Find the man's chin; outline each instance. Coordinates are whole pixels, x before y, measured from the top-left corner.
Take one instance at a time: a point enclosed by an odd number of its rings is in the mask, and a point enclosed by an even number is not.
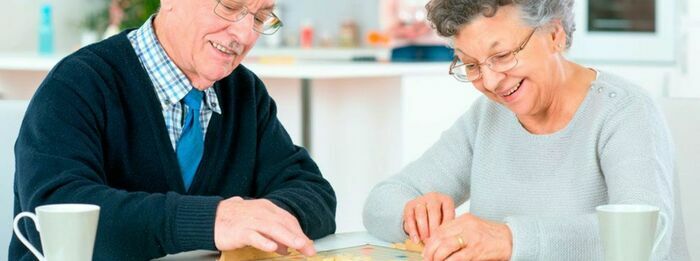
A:
[[[220,80],[230,75],[237,66],[233,67],[227,66],[223,68],[218,68],[214,69],[214,68],[208,73],[205,76],[205,78],[211,80],[209,81],[215,82]]]

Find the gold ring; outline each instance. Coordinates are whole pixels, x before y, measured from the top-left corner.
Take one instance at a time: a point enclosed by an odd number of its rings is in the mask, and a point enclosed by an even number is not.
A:
[[[458,235],[457,238],[458,243],[460,247],[460,249],[464,248],[465,247],[464,242],[462,237]]]

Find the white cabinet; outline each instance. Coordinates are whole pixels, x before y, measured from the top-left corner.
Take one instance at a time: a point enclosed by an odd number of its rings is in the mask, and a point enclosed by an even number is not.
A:
[[[700,1],[696,0],[685,0],[686,2],[686,8],[685,10],[688,16],[697,19],[695,20],[700,19]]]
[[[676,97],[700,97],[700,62],[700,1],[694,0],[688,0],[686,13],[681,18],[680,37],[678,59],[678,65],[674,73],[673,82],[674,87],[671,91],[670,95]]]

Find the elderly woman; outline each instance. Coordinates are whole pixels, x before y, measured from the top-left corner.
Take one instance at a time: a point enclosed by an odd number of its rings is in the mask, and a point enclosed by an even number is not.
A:
[[[423,255],[426,260],[603,260],[603,253],[595,211],[595,206],[618,203],[655,205],[667,215],[669,226],[652,260],[688,260],[674,175],[673,148],[662,114],[649,96],[638,87],[616,76],[571,62],[562,53],[571,46],[574,26],[571,0],[432,0],[427,6],[429,19],[440,35],[451,38],[456,56],[448,71],[458,80],[470,83],[486,96],[480,99],[418,159],[396,175],[376,186],[367,200],[364,211],[364,224],[370,233],[384,240],[397,242],[409,238],[426,243]],[[469,213],[455,217],[455,206],[471,200]]]

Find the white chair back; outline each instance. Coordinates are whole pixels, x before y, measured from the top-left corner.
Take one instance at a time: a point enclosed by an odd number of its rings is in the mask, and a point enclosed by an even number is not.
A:
[[[15,165],[14,150],[14,145],[18,135],[21,123],[29,101],[9,100],[0,100],[0,260],[5,260],[8,256],[8,248],[12,233],[12,225],[14,202],[13,191]]]
[[[661,106],[664,112],[673,136],[676,149],[676,164],[679,181],[682,207],[684,217],[686,237],[691,257],[691,260],[700,260],[700,248],[696,247],[700,241],[700,205],[698,205],[696,200],[700,197],[700,168],[697,163],[700,159],[700,98],[663,98],[661,101]]]

